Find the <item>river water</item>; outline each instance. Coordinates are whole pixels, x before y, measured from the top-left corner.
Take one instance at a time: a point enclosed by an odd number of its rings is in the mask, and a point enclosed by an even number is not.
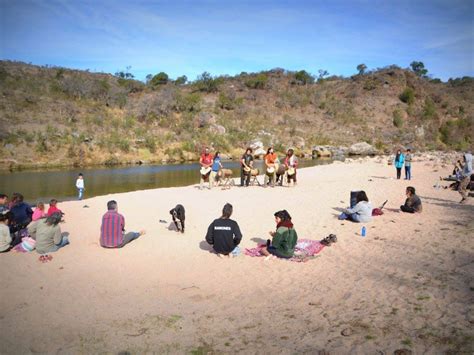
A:
[[[86,188],[84,198],[88,198],[107,194],[165,187],[174,187],[190,185],[199,183],[199,163],[189,164],[149,165],[118,167],[99,167],[19,171],[12,172],[4,171],[0,172],[0,193],[4,193],[10,196],[14,192],[19,192],[23,194],[26,202],[33,203],[40,201],[48,202],[52,197],[61,201],[75,199],[77,192],[75,186],[75,182],[79,173],[83,173]],[[300,159],[299,164],[300,168],[332,163],[332,160],[306,160]],[[232,169],[235,178],[240,176],[240,165],[238,161],[223,161],[224,168]],[[255,166],[263,172],[263,161],[255,161]]]

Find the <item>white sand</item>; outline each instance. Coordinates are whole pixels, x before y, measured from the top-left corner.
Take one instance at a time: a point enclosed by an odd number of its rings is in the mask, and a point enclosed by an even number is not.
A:
[[[62,230],[70,232],[71,244],[53,255],[54,259],[46,264],[39,263],[37,252],[28,254],[8,253],[0,256],[2,287],[0,302],[1,353],[87,353],[128,351],[132,353],[156,352],[181,353],[316,353],[323,350],[336,354],[347,353],[368,354],[382,351],[388,354],[403,348],[416,352],[473,351],[473,305],[474,285],[473,198],[465,205],[459,205],[460,195],[456,192],[431,187],[439,176],[449,174],[450,168],[433,167],[433,162],[414,162],[411,182],[386,178],[395,176],[395,168],[372,160],[304,168],[298,172],[299,185],[295,188],[235,188],[224,191],[219,189],[199,191],[195,186],[130,192],[65,203],[59,206],[66,214]],[[336,244],[323,250],[315,260],[299,263],[243,256],[228,260],[209,253],[204,238],[209,222],[218,217],[225,202],[234,204],[234,219],[238,221],[244,236],[241,247],[252,247],[275,228],[273,212],[285,208],[291,213],[299,238],[320,239],[333,232],[339,237]],[[110,199],[117,199],[128,230],[147,229],[146,235],[120,250],[101,249],[98,243],[101,218]],[[385,214],[367,225],[367,238],[359,235],[362,225],[337,220],[337,208],[346,207],[350,190],[364,189],[375,207],[388,198]],[[411,215],[395,212],[404,201],[404,189],[410,185],[415,186],[425,206],[422,214]],[[184,235],[167,229],[171,220],[168,211],[179,202],[186,207],[186,231]]]

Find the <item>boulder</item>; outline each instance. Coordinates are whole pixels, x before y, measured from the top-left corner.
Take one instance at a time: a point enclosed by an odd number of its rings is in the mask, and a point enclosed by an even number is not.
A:
[[[371,145],[365,142],[360,142],[352,145],[349,149],[349,154],[352,155],[373,155],[377,153],[377,150]]]
[[[258,140],[254,140],[250,142],[249,146],[252,150],[263,149],[263,142],[262,142]]]
[[[209,128],[210,131],[217,134],[222,135],[226,133],[226,130],[224,126],[215,124],[212,124]]]
[[[331,151],[327,148],[323,146],[314,146],[312,149],[312,155],[315,157],[331,157],[332,155]]]
[[[214,115],[208,112],[200,112],[197,118],[198,120],[198,127],[201,128],[217,123]]]
[[[424,127],[422,126],[420,127],[416,127],[415,130],[415,136],[420,139],[424,138],[425,134]]]
[[[256,148],[258,149],[254,150],[254,156],[259,157],[263,157],[266,153],[266,151],[262,148]]]

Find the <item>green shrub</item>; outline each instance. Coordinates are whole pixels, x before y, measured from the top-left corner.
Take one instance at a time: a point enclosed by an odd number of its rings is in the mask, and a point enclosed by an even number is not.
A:
[[[154,76],[153,77],[149,82],[149,85],[153,87],[158,87],[156,86],[167,84],[169,79],[168,75],[162,71]]]
[[[444,122],[439,128],[440,140],[447,145],[453,148],[463,150],[468,148],[472,143],[472,131],[474,128],[474,119],[471,117],[467,119],[461,119],[449,121]]]
[[[228,110],[232,110],[243,103],[243,99],[241,98],[236,98],[234,93],[230,94],[222,93],[220,93],[217,102],[217,106],[222,109]]]
[[[437,116],[435,104],[431,98],[427,97],[425,100],[424,106],[423,109],[423,118],[426,119],[432,119],[436,117]]]
[[[310,84],[314,83],[314,77],[312,76],[304,70],[302,70],[295,73],[295,80],[299,83],[303,85]]]
[[[410,105],[414,103],[415,97],[415,93],[413,89],[408,87],[399,95],[399,98],[401,101]]]
[[[206,72],[201,73],[198,77],[194,83],[195,87],[200,91],[206,92],[210,93],[219,91],[218,90],[218,86],[222,83],[222,79],[220,78],[213,78],[210,73]]]
[[[398,128],[402,128],[402,127],[404,123],[402,114],[401,110],[397,109],[393,111],[393,122],[394,126]]]
[[[268,81],[268,77],[265,73],[261,73],[251,78],[250,78],[245,81],[245,85],[249,88],[256,89],[264,89],[266,86]]]
[[[179,112],[196,112],[200,110],[201,104],[201,98],[200,94],[196,93],[185,94],[178,93],[176,99],[176,110]]]
[[[178,85],[184,85],[187,81],[187,76],[185,75],[181,76],[180,76],[175,80],[175,84]]]
[[[145,147],[152,153],[154,153],[156,150],[156,142],[153,136],[150,135],[145,137]]]

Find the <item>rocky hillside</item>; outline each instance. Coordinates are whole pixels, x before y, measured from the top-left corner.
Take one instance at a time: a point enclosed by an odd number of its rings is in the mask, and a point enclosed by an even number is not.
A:
[[[193,82],[186,84],[181,80],[173,82],[157,75],[146,84],[127,77],[58,68],[34,66],[22,63],[2,61],[0,67],[0,165],[5,168],[42,165],[78,165],[126,163],[139,161],[152,162],[195,159],[203,146],[208,145],[232,157],[240,155],[243,149],[253,142],[255,147],[273,145],[278,152],[294,146],[299,154],[311,154],[313,146],[324,145],[346,147],[357,142],[367,142],[380,152],[388,152],[399,146],[408,146],[418,149],[465,149],[473,147],[474,127],[474,79],[469,77],[442,82],[417,76],[414,72],[393,66],[349,78],[325,77],[315,80],[305,72],[290,72],[280,69],[253,74],[243,73],[234,77],[213,77],[205,73]]]

